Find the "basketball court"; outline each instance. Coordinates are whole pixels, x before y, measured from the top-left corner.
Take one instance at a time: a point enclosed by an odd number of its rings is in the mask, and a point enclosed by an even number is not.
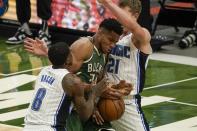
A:
[[[165,130],[172,131],[180,131],[184,130],[191,131],[197,130],[196,124],[197,122],[197,98],[196,94],[197,88],[196,89],[197,81],[197,58],[193,57],[180,56],[162,53],[157,52],[152,54],[147,70],[147,76],[146,85],[143,94],[142,104],[146,115],[150,125],[153,131],[161,131]],[[48,60],[43,58],[36,57],[24,51],[22,45],[12,46],[7,46],[4,42],[5,38],[1,38],[0,51],[0,66],[0,86],[0,124],[1,131],[16,131],[20,130],[25,125],[23,120],[33,91],[34,82],[41,68],[48,65]]]
[[[197,94],[196,96],[197,88],[197,46],[183,50],[179,50],[176,43],[172,45],[163,46],[161,50],[155,52],[151,55],[147,69],[145,88],[142,94],[142,104],[144,112],[152,131],[197,131]],[[22,131],[24,124],[24,119],[33,91],[34,82],[38,74],[43,67],[49,65],[49,61],[45,58],[38,57],[28,53],[24,49],[22,44],[13,46],[8,45],[4,42],[9,38],[5,37],[2,30],[0,30],[1,35],[0,36],[0,131]],[[176,32],[171,28],[162,28],[157,30],[156,34],[163,34],[176,40],[182,36],[185,29],[181,29],[180,32]],[[158,8],[150,10],[158,14]],[[11,0],[11,6],[14,6],[15,1]],[[156,4],[156,0],[152,0],[154,1]],[[32,17],[36,17],[34,14]],[[13,19],[16,19],[14,15]],[[11,14],[10,18],[13,17]]]

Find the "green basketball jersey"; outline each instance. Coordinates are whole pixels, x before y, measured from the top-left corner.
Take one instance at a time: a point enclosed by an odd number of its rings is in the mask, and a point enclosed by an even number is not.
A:
[[[96,82],[99,74],[102,72],[105,65],[105,56],[104,54],[99,52],[97,48],[94,46],[92,55],[88,60],[84,61],[80,69],[77,74],[83,81],[89,83]]]

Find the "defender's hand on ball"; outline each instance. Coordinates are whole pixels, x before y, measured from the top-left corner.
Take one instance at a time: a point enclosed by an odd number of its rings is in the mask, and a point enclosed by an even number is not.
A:
[[[107,89],[109,84],[108,79],[109,78],[103,78],[102,80],[97,83],[97,84],[93,86],[92,90],[94,94],[96,94],[97,97],[100,97],[103,92],[107,90],[105,89]]]
[[[125,80],[121,80],[116,86],[115,88],[120,90],[121,93],[125,96],[129,95],[130,93],[133,89],[133,87],[131,83],[126,83],[126,81]]]
[[[125,80],[121,80],[118,84],[114,85],[110,85],[112,86],[110,88],[106,88],[108,89],[103,93],[101,97],[103,98],[114,99],[119,99],[123,97],[124,96],[126,96],[130,94],[130,93],[133,89],[133,87],[131,83],[126,83],[126,82]]]
[[[116,120],[120,118],[124,112],[125,108],[125,105],[122,97],[125,95],[129,94],[132,89],[132,85],[129,83],[127,83],[123,80],[121,80],[118,84],[114,85],[110,85],[108,84],[106,85],[107,87],[100,98],[100,99],[97,104],[97,107],[95,107],[95,110],[92,116],[92,118],[98,125],[102,125],[104,121],[111,121]],[[101,80],[104,81],[100,83],[102,86],[102,83],[105,81]],[[98,84],[97,84],[98,87],[100,85]],[[97,108],[98,106],[98,110]]]
[[[129,83],[127,83],[123,80],[121,80],[118,84],[114,85],[112,85],[109,87],[107,89],[102,95],[100,98],[100,99],[97,104],[98,110],[98,111],[93,114],[93,118],[96,122],[97,124],[101,125],[103,124],[103,120],[110,122],[111,121],[119,119],[123,114],[125,109],[125,106],[124,101],[122,97],[129,94],[130,93],[132,89],[132,85]]]
[[[103,93],[101,96],[102,98],[111,99],[118,99],[122,98],[123,95],[122,94],[119,90],[115,89],[110,87],[111,88],[106,88],[108,89],[104,92]]]

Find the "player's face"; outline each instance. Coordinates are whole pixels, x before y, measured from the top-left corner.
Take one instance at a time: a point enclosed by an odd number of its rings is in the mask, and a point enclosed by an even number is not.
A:
[[[119,35],[116,33],[112,31],[113,32],[108,31],[104,30],[106,31],[102,31],[99,37],[100,37],[100,41],[99,44],[100,42],[101,51],[105,54],[109,53],[111,50],[115,45],[118,41],[120,36],[121,35]]]

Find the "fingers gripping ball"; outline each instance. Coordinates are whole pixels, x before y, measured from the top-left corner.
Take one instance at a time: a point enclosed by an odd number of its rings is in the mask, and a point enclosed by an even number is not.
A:
[[[98,103],[98,109],[100,113],[104,120],[109,122],[115,120],[119,119],[123,114],[125,110],[125,106],[124,102],[122,98],[120,99],[109,99],[101,98]]]
[[[8,0],[0,0],[0,18],[2,16],[7,12],[8,8]]]
[[[112,88],[119,89],[124,89],[126,85],[127,84],[125,80],[121,80],[117,85],[113,85]]]

